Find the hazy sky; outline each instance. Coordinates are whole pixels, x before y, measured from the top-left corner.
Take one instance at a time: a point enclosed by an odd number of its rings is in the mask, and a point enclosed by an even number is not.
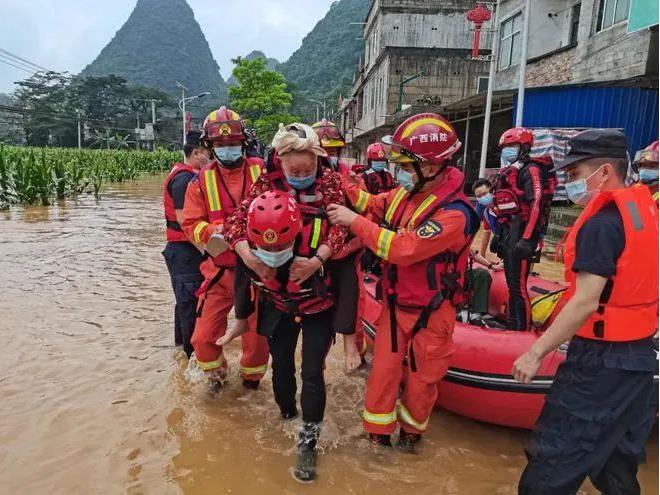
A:
[[[116,0],[100,2],[92,0],[0,0],[0,47],[48,69],[77,73],[93,60],[128,18],[137,0]],[[229,77],[232,69],[231,59],[238,55],[245,55],[256,48],[269,56],[284,62],[299,46],[303,38],[326,13],[333,0],[188,0],[204,33],[225,80]],[[3,63],[0,56],[0,93],[13,91],[13,82],[28,77],[28,73]]]

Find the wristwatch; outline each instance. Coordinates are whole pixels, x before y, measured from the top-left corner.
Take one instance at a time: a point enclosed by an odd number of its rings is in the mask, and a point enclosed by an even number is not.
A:
[[[313,256],[317,258],[321,263],[321,265],[323,265],[325,264],[325,260],[317,253],[316,252]]]

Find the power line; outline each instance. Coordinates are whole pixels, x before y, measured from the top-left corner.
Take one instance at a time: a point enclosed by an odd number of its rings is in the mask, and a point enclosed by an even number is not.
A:
[[[24,71],[30,74],[33,74],[39,71],[34,70],[30,70],[19,66],[9,62],[0,58],[0,63],[4,63],[5,64],[16,68]]]
[[[50,70],[44,67],[34,63],[11,52],[7,50],[0,48],[0,51],[13,59],[15,59],[29,66],[33,66],[39,70],[47,71],[51,71]]]

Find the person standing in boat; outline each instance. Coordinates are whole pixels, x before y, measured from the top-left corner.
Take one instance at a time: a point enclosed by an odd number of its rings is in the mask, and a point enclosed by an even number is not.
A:
[[[587,475],[598,490],[606,494],[640,494],[640,488],[636,478],[637,468],[656,415],[658,393],[653,376],[658,373],[658,363],[653,341],[658,321],[658,211],[647,187],[624,187],[628,166],[626,137],[617,130],[588,130],[570,138],[567,155],[554,170],[565,170],[568,176],[566,190],[570,200],[585,207],[568,236],[564,256],[568,289],[565,294],[566,304],[549,328],[513,365],[513,375],[518,381],[529,383],[537,373],[544,357],[570,339],[566,361],[558,370],[527,450],[528,463],[519,482],[519,494],[575,494]]]
[[[363,205],[362,216],[344,206],[330,205],[329,218],[333,224],[350,227],[350,231],[383,260],[382,292],[384,296],[383,310],[377,322],[372,369],[368,379],[363,417],[363,425],[372,443],[383,446],[391,446],[390,436],[400,423],[398,448],[413,453],[428,424],[437,396],[437,385],[444,376],[455,348],[452,340],[457,303],[464,298],[463,281],[470,245],[480,222],[463,191],[464,175],[451,164],[451,158],[461,146],[455,131],[446,119],[436,114],[427,113],[413,116],[401,124],[393,135],[382,139],[390,148],[388,159],[397,165],[396,177],[400,187],[385,193],[371,196],[356,183],[345,183],[345,189],[352,204]],[[400,384],[406,383],[400,398]]]
[[[554,174],[550,172],[551,160],[529,157],[534,140],[532,132],[522,127],[517,127],[505,131],[500,138],[499,145],[501,152],[501,170],[493,180],[493,210],[497,215],[500,227],[491,244],[491,250],[503,259],[509,295],[507,327],[512,330],[529,330],[531,321],[531,305],[527,291],[527,282],[531,264],[536,257],[539,244],[548,222],[551,203],[556,185]]]

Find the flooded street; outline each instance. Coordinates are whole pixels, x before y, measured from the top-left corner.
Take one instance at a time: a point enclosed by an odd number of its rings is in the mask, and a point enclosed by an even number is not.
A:
[[[394,452],[374,453],[363,437],[360,420],[365,375],[344,375],[342,345],[333,346],[327,365],[328,400],[317,483],[307,486],[297,484],[286,471],[294,462],[294,436],[298,423],[282,424],[272,396],[269,376],[256,393],[242,389],[237,373],[238,345],[231,345],[227,356],[232,367],[228,385],[216,398],[186,379],[186,362],[173,348],[173,295],[161,251],[164,243],[159,176],[117,186],[110,185],[98,205],[90,195],[48,208],[15,209],[0,213],[0,280],[0,336],[4,355],[0,363],[0,493],[250,494],[513,494],[525,461],[523,448],[529,433],[486,425],[436,410],[419,457]],[[656,428],[648,448],[648,462],[639,470],[643,493],[658,493],[658,448]],[[544,266],[538,271],[560,277],[557,266]],[[581,493],[598,493],[587,483]]]

